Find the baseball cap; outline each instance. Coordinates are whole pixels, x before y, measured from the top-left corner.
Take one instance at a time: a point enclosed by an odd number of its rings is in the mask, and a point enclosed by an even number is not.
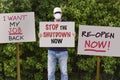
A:
[[[62,11],[60,7],[55,7],[53,11],[53,13],[57,13],[58,12],[62,13]]]

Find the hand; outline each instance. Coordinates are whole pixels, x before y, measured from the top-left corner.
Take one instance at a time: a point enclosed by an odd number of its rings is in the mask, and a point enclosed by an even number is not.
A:
[[[76,32],[72,33],[73,36],[75,37],[76,36]]]
[[[38,35],[39,39],[41,36],[39,35],[41,35],[39,31]]]

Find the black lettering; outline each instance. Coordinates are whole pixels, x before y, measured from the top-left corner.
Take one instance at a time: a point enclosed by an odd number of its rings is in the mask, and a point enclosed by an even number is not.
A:
[[[16,27],[19,25],[20,21],[18,22],[10,22],[10,27],[13,27],[11,26]]]
[[[18,40],[24,40],[24,36],[9,36],[9,41]]]
[[[82,38],[83,36],[87,37],[86,32],[87,31],[82,31]]]
[[[53,43],[58,44],[56,43],[60,44],[59,43],[61,44],[63,40],[64,39],[51,39],[51,43]]]
[[[95,36],[97,38],[101,36],[101,33],[97,32]]]

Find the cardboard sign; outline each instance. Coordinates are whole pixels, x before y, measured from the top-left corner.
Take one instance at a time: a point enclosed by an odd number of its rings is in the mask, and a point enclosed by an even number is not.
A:
[[[83,55],[91,55],[106,56],[116,56],[116,57],[120,56],[120,48],[119,50],[120,46],[120,28],[116,27],[99,26],[79,26],[79,33],[78,48],[78,54]]]
[[[34,12],[27,12],[23,13],[12,13],[0,14],[0,43],[5,43],[20,42],[27,42],[36,41],[35,34],[35,23],[34,16]]]
[[[40,47],[74,47],[74,46],[75,42],[74,44],[75,36],[75,32],[74,27],[75,29],[75,23],[73,22],[40,22],[39,24],[39,28],[40,32],[39,30],[40,34]]]

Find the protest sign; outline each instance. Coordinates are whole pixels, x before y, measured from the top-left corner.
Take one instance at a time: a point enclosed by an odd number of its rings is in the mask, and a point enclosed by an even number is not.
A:
[[[91,55],[106,56],[116,56],[116,57],[120,56],[120,48],[119,50],[120,44],[120,28],[116,27],[99,26],[88,26],[83,25],[79,26],[79,33],[78,48],[78,54],[83,55]]]
[[[0,43],[5,43],[20,42],[29,42],[34,41],[36,40],[35,35],[35,23],[34,16],[34,12],[24,12],[22,13],[10,13],[0,14]]]
[[[40,41],[40,47],[74,47],[74,46],[75,42],[74,44],[75,36],[75,32],[74,27],[75,29],[75,23],[73,22],[40,22],[39,25],[40,39],[39,43]]]

